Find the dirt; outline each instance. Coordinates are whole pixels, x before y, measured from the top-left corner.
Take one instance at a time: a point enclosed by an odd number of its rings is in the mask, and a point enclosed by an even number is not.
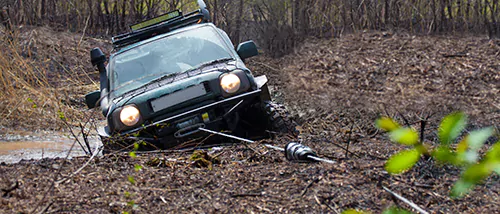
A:
[[[425,143],[436,146],[436,129],[442,116],[460,109],[469,115],[469,130],[487,126],[500,126],[500,77],[498,61],[500,50],[499,41],[478,37],[418,37],[378,32],[370,32],[329,40],[311,40],[284,58],[274,59],[260,57],[247,62],[256,73],[268,75],[274,99],[287,105],[299,123],[301,141],[317,152],[319,156],[334,160],[336,164],[318,163],[295,163],[287,161],[281,153],[266,148],[259,144],[228,146],[207,150],[213,164],[199,164],[190,159],[192,151],[168,151],[160,153],[139,154],[135,159],[126,154],[115,154],[95,158],[85,165],[88,158],[26,160],[16,164],[1,164],[0,169],[0,187],[3,195],[0,199],[0,212],[10,213],[25,212],[59,212],[114,213],[126,211],[136,213],[241,213],[265,212],[280,213],[338,213],[351,207],[377,213],[394,204],[411,210],[406,204],[395,199],[380,186],[385,186],[432,213],[500,213],[499,176],[494,174],[462,199],[449,198],[449,190],[460,174],[459,168],[440,165],[427,158],[422,158],[412,170],[397,176],[389,176],[382,167],[389,156],[405,147],[391,143],[385,135],[374,128],[373,122],[380,114],[394,116],[402,124],[407,123],[419,129],[421,119],[430,115],[425,131]],[[299,140],[286,136],[264,142],[283,147],[289,142]]]

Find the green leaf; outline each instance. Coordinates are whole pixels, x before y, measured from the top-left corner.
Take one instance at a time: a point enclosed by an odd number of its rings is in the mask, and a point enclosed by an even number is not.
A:
[[[133,185],[135,185],[135,180],[133,176],[128,176],[128,181]]]
[[[383,214],[410,214],[413,213],[404,209],[393,206],[383,211]]]
[[[460,141],[461,142],[457,145],[457,149],[456,150],[458,154],[461,154],[467,151],[468,145],[468,137],[467,137]]]
[[[390,132],[390,134],[389,135],[392,141],[405,145],[414,145],[418,143],[418,141],[419,137],[417,132],[411,128],[401,128]]]
[[[500,161],[495,161],[491,162],[488,162],[488,163],[490,170],[491,170],[499,175],[500,175]]]
[[[463,181],[465,180],[460,180],[456,182],[452,188],[451,192],[451,196],[455,198],[464,196],[466,194],[474,187],[474,183]]]
[[[448,144],[450,143],[460,135],[460,133],[464,128],[466,124],[467,120],[467,119],[466,115],[460,112],[456,112],[458,113],[453,113],[445,117],[442,121],[439,127],[438,134],[441,143],[444,144]]]
[[[488,151],[485,156],[487,161],[500,161],[500,141],[496,143],[488,150]]]
[[[401,126],[399,124],[392,119],[388,117],[382,117],[376,120],[376,127],[385,131],[392,131],[397,129]]]
[[[63,112],[59,111],[57,113],[60,119],[64,121],[66,121],[66,118]]]
[[[395,154],[390,157],[385,166],[386,171],[391,174],[399,174],[405,171],[410,169],[420,158],[421,154],[420,153],[417,149],[413,149],[409,150],[405,150]]]
[[[341,213],[344,214],[367,214],[368,212],[356,210],[357,209],[347,209],[349,210],[345,210]]]
[[[134,143],[134,146],[133,151],[138,151],[139,149],[139,145],[140,147],[139,143],[135,142],[137,143]]]
[[[132,152],[129,152],[129,156],[132,158],[136,158],[136,154],[133,150]]]
[[[477,151],[473,150],[470,150],[463,153],[458,155],[458,156],[460,159],[460,160],[470,164],[474,164],[477,163],[478,159],[479,159],[479,155]]]
[[[451,150],[448,146],[441,145],[432,152],[432,156],[438,161],[442,163],[448,163],[456,165],[460,163],[457,157],[457,154]]]
[[[134,168],[136,172],[141,170],[143,167],[141,165],[137,164],[135,164]]]
[[[487,127],[489,128],[484,128],[479,130],[471,131],[467,138],[468,144],[470,149],[477,151],[483,146],[487,139],[493,135],[494,131],[493,127]]]
[[[475,184],[479,182],[487,177],[491,174],[491,170],[486,163],[479,163],[469,166],[463,173],[461,179],[462,180],[466,182],[474,183]]]

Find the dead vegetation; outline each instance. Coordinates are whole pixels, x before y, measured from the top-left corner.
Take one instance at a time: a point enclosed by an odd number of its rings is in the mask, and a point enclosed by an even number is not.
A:
[[[0,49],[3,53],[0,57],[0,96],[4,99],[0,100],[0,126],[26,128],[31,130],[42,129],[60,129],[65,127],[64,120],[68,120],[72,124],[77,124],[84,116],[82,110],[84,106],[83,97],[85,93],[98,88],[98,82],[94,82],[96,74],[88,61],[88,50],[94,46],[106,46],[103,41],[90,38],[84,39],[77,34],[63,33],[56,33],[48,28],[39,28],[22,27],[13,34],[3,32]]]
[[[496,41],[477,37],[415,37],[399,34],[366,33],[329,40],[310,40],[291,55],[280,59],[258,58],[249,62],[255,73],[268,75],[272,85],[274,99],[287,104],[300,122],[301,140],[321,156],[335,160],[336,164],[314,163],[304,164],[287,162],[282,154],[258,145],[242,145],[213,149],[207,153],[173,152],[143,154],[134,159],[125,154],[100,157],[93,160],[77,174],[72,174],[86,162],[86,158],[28,161],[0,166],[0,187],[4,196],[0,198],[0,212],[29,212],[33,211],[56,212],[135,212],[144,213],[167,212],[222,212],[337,213],[349,208],[359,208],[377,213],[389,206],[396,204],[409,209],[406,205],[399,202],[381,188],[381,184],[409,199],[431,213],[494,213],[500,211],[498,175],[492,176],[469,195],[460,199],[451,199],[448,194],[452,184],[458,179],[460,171],[454,167],[440,166],[428,159],[420,160],[412,170],[400,176],[390,176],[382,169],[386,159],[402,147],[393,144],[373,127],[373,122],[378,115],[385,114],[398,118],[402,124],[420,128],[420,121],[426,120],[425,141],[432,145],[436,140],[435,128],[442,116],[455,110],[462,110],[471,116],[472,127],[496,126],[500,124],[498,53],[500,49]],[[38,88],[28,85],[21,87],[4,87],[3,93],[15,88],[6,97],[24,93],[28,97],[45,95],[56,87],[42,81],[44,85]],[[18,109],[20,116],[33,107],[31,102],[22,102],[18,108],[11,107],[22,99],[3,99],[2,108]],[[86,91],[67,82],[68,96],[82,97]],[[38,124],[33,118],[8,116],[3,117],[25,121],[29,124]],[[291,139],[279,138],[272,143],[282,147]],[[71,178],[54,186],[52,191],[47,192],[54,181],[61,180],[71,174]],[[8,76],[17,84],[28,82],[17,76]],[[77,114],[79,104],[66,106]],[[48,117],[45,121],[54,121],[58,119]],[[87,58],[86,52],[78,57]],[[16,64],[5,61],[10,67]],[[144,166],[137,172],[137,165]],[[59,102],[64,99],[51,98]],[[188,159],[196,156],[197,161]],[[134,176],[133,183],[128,176]]]

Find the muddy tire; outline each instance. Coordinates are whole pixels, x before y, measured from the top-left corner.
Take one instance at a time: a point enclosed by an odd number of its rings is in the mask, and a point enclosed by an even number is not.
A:
[[[274,133],[278,133],[289,134],[295,136],[299,134],[296,128],[296,124],[291,118],[289,113],[283,105],[275,103],[270,101],[263,102],[263,108],[268,120],[268,127],[267,125],[268,130],[272,132],[272,138],[277,134]]]

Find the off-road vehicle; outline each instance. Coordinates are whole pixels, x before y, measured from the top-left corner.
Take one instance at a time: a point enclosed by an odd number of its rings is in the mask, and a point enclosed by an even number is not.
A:
[[[206,138],[208,134],[199,130],[200,127],[216,131],[227,131],[235,135],[252,139],[270,136],[268,131],[275,132],[294,133],[295,127],[282,105],[272,103],[267,84],[266,76],[254,77],[249,69],[244,65],[244,60],[258,54],[258,49],[253,41],[244,42],[238,45],[236,50],[226,33],[209,22],[210,16],[203,0],[198,0],[199,10],[184,14],[179,10],[131,26],[131,32],[112,37],[113,50],[106,65],[106,57],[98,47],[90,51],[92,64],[98,68],[100,76],[100,90],[86,94],[86,104],[90,109],[99,106],[107,121],[107,126],[99,128],[98,132],[102,140],[106,151],[124,148],[138,141],[147,142],[150,148],[171,148],[184,144],[190,140]]]

